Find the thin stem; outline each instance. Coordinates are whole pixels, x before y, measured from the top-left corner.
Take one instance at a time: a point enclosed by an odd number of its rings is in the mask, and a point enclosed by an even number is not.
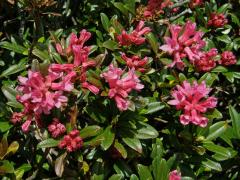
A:
[[[177,15],[173,17],[172,17],[168,20],[173,21],[184,15],[188,13],[192,13],[191,9],[187,8],[189,9],[187,9],[183,11]]]
[[[182,6],[183,5],[190,2],[190,0],[186,0],[184,1],[180,1],[171,6],[170,5],[170,9],[171,9]]]

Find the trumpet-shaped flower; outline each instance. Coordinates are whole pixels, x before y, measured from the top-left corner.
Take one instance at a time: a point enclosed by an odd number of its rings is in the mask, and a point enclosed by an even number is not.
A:
[[[188,81],[184,81],[182,85],[177,85],[175,90],[172,91],[172,96],[174,99],[169,101],[168,103],[175,106],[179,110],[183,110],[183,114],[180,117],[180,122],[184,125],[186,125],[190,123],[204,127],[207,125],[208,120],[207,118],[203,116],[203,113],[207,112],[207,110],[216,107],[217,102],[216,98],[212,96],[208,98],[208,95],[211,90],[211,89],[206,87],[206,83],[204,81],[200,84],[199,84],[195,81],[194,81],[192,86]]]
[[[201,51],[203,47],[204,47],[206,43],[202,40],[203,32],[199,31],[196,31],[196,24],[191,22],[192,21],[188,21],[185,25],[184,27],[176,25],[170,25],[170,29],[171,37],[165,37],[165,42],[166,44],[161,46],[160,49],[166,52],[170,55],[173,56],[173,62],[168,66],[172,67],[176,65],[178,69],[183,70],[185,66],[184,61],[183,63],[182,58],[188,58],[193,65],[195,61],[200,59],[202,53]]]
[[[124,71],[119,68],[115,67],[111,64],[108,71],[104,73],[102,73],[102,77],[104,77],[106,82],[110,83],[109,84],[110,89],[108,95],[110,98],[114,98],[115,101],[119,110],[122,111],[127,110],[127,109],[129,105],[128,94],[129,93],[133,90],[141,91],[140,90],[144,87],[141,83],[140,85],[140,81],[136,75],[134,69],[129,70],[126,76],[123,77],[123,72]]]
[[[169,173],[169,180],[181,180],[181,173],[180,173],[176,170],[172,171]]]

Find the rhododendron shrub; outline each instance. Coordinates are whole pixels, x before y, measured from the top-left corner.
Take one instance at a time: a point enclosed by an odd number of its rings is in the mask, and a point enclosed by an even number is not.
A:
[[[196,179],[240,179],[239,151],[240,147],[240,81],[239,54],[240,42],[239,38],[240,16],[236,10],[240,8],[238,1],[194,0],[179,1],[169,0],[122,0],[92,1],[88,0],[76,1],[57,0],[31,1],[23,0],[21,1],[4,1],[0,3],[0,82],[1,86],[0,107],[0,174],[3,179],[89,179],[96,180],[113,179],[167,180]]]

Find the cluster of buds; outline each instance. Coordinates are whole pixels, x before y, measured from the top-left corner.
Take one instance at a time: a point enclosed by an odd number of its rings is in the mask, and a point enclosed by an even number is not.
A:
[[[123,53],[122,52],[121,57],[126,63],[126,64],[130,69],[133,68],[138,71],[141,72],[145,72],[146,68],[145,70],[145,66],[148,62],[148,57],[146,57],[142,59],[139,56],[135,55],[131,56],[133,57],[127,57],[125,53]]]
[[[60,123],[60,121],[56,118],[54,118],[52,122],[48,127],[48,131],[50,132],[52,137],[55,138],[56,138],[60,136],[66,132],[66,128],[65,128],[64,124]]]
[[[60,142],[58,146],[61,149],[67,148],[65,149],[69,152],[72,152],[77,150],[81,148],[83,144],[83,141],[79,134],[79,131],[77,130],[72,130],[69,134],[64,136],[64,137]]]
[[[216,28],[223,27],[226,23],[227,25],[228,21],[223,13],[218,13],[220,14],[216,13],[212,13],[210,16],[210,19],[208,21],[208,26],[211,26]]]
[[[228,66],[236,64],[237,62],[236,56],[232,53],[234,52],[228,51],[224,51],[221,55],[221,59],[219,60],[219,64],[226,66]]]

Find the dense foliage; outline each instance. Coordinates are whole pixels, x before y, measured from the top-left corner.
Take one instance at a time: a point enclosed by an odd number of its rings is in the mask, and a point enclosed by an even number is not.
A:
[[[240,179],[240,67],[240,10],[240,1],[236,0],[114,0],[97,1],[93,0],[2,0],[0,4],[0,78],[1,82],[0,111],[0,175],[6,179],[42,179],[46,178],[61,179],[91,179],[95,180],[108,179],[114,180],[123,179],[139,180],[220,179]]]

